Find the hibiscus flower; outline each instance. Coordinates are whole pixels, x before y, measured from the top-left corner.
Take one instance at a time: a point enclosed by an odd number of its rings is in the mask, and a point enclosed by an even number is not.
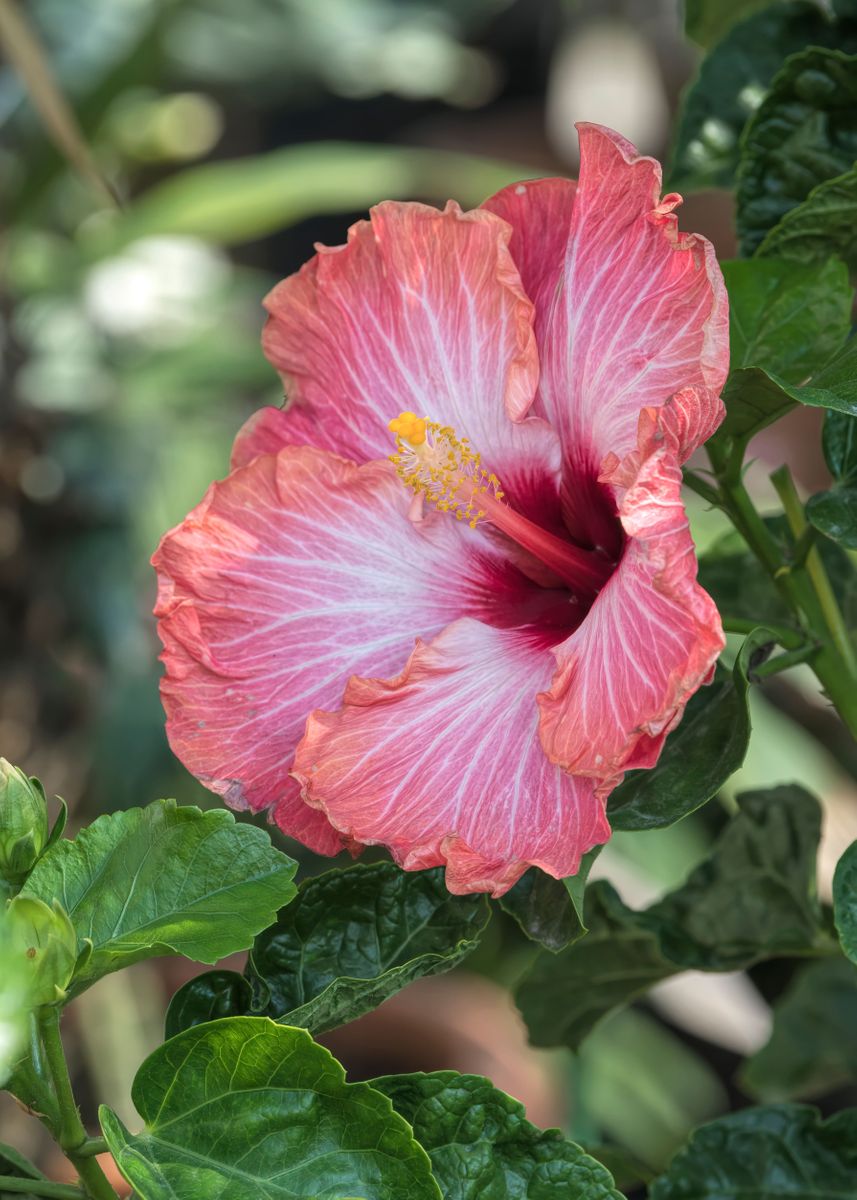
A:
[[[347,245],[326,248],[269,294],[263,348],[284,379],[289,407],[261,410],[236,438],[231,471],[162,542],[155,555],[168,736],[176,755],[231,807],[267,811],[282,830],[323,854],[383,843],[406,870],[445,864],[450,891],[504,893],[532,863],[557,878],[575,874],[582,854],[609,838],[605,799],[627,769],[652,767],[691,694],[708,679],[724,641],[716,607],[696,581],[696,560],[680,495],[682,462],[718,426],[728,357],[726,296],[712,248],[703,238],[677,231],[677,194],[660,199],[661,169],[615,133],[582,124],[580,181],[549,179],[511,185],[473,212],[388,201],[350,229]]]

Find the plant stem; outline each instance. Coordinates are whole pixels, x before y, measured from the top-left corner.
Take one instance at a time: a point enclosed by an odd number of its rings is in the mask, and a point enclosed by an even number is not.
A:
[[[95,1158],[81,1152],[89,1140],[81,1119],[73,1093],[59,1029],[59,1010],[55,1007],[47,1007],[41,1011],[40,1025],[46,1060],[53,1082],[59,1106],[59,1125],[57,1133],[60,1146],[77,1171],[85,1194],[93,1200],[117,1200],[117,1196]]]
[[[0,1194],[13,1193],[22,1193],[27,1195],[44,1197],[56,1200],[82,1200],[84,1193],[75,1186],[57,1183],[44,1179],[40,1179],[0,1176]]]
[[[743,458],[746,447],[743,440],[722,441],[715,437],[705,446],[719,485],[721,507],[730,517],[735,527],[764,567],[807,633],[819,641],[818,651],[807,660],[853,737],[857,738],[857,667],[854,652],[817,548],[802,540],[806,522],[797,494],[782,496],[788,520],[805,562],[785,562],[776,540],[757,511],[742,479]]]
[[[817,546],[811,546],[806,553],[805,567],[814,589],[834,644],[852,678],[857,680],[857,657]],[[808,527],[803,508],[788,467],[784,465],[773,472],[770,478],[781,500],[791,530],[797,540],[804,537]]]
[[[78,1149],[77,1153],[83,1157],[89,1157],[99,1155],[103,1153],[108,1152],[109,1148],[106,1139],[102,1137],[94,1137],[92,1138],[87,1138],[86,1142]]]

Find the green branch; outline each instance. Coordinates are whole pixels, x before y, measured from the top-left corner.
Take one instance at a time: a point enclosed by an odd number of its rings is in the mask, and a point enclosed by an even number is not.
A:
[[[118,1200],[116,1192],[111,1186],[95,1157],[84,1151],[90,1140],[82,1123],[72,1089],[59,1029],[60,1011],[54,1006],[41,1010],[40,1026],[47,1065],[52,1078],[59,1106],[59,1124],[57,1136],[61,1148],[77,1170],[85,1195],[94,1200]]]
[[[810,544],[805,555],[805,570],[811,581],[834,644],[852,678],[857,679],[857,657],[834,592],[817,547]],[[799,543],[807,536],[808,523],[789,468],[784,465],[771,474],[770,478],[783,504],[784,511],[792,533]]]

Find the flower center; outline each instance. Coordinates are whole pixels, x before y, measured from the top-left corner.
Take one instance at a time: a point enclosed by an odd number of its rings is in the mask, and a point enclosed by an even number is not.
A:
[[[406,411],[390,422],[388,427],[396,436],[397,452],[390,457],[402,482],[441,511],[452,512],[458,520],[466,520],[472,529],[483,518],[534,555],[577,595],[593,598],[612,573],[614,564],[600,553],[585,550],[543,529],[504,503],[504,494],[497,476],[483,467],[480,454],[473,450],[467,438],[459,438],[453,429]]]

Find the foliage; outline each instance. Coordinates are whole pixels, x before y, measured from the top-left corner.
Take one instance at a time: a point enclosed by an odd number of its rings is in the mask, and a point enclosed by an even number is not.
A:
[[[325,139],[270,148],[241,137],[326,93],[427,100],[475,105],[492,63],[471,41],[506,0],[331,4],[251,0],[239,16],[218,0],[168,5],[135,5],[105,32],[83,4],[79,29],[59,30],[56,5],[37,2],[35,34],[0,3],[0,38],[55,138],[96,185],[95,198],[72,179],[36,125],[7,66],[0,73],[10,141],[0,190],[13,222],[3,244],[20,429],[38,452],[13,447],[3,483],[36,464],[24,533],[56,521],[43,586],[72,610],[74,637],[38,650],[38,693],[48,712],[60,704],[58,674],[87,678],[102,731],[88,783],[116,809],[64,835],[65,805],[51,831],[40,781],[0,758],[0,1084],[45,1126],[75,1168],[77,1183],[57,1184],[11,1145],[0,1144],[0,1195],[116,1200],[96,1155],[106,1145],[139,1200],[317,1196],[332,1200],[623,1200],[618,1187],[651,1200],[822,1200],[857,1192],[857,1033],[857,841],[841,855],[828,893],[816,880],[822,808],[776,758],[776,786],[748,788],[736,775],[760,750],[786,757],[788,737],[765,747],[771,700],[854,777],[857,722],[857,347],[853,318],[857,267],[857,1],[684,0],[684,29],[702,53],[677,119],[669,186],[734,190],[738,257],[721,264],[729,299],[731,357],[722,424],[684,474],[688,487],[718,515],[698,570],[732,638],[709,683],[665,719],[666,741],[657,761],[613,781],[606,807],[616,841],[588,852],[574,878],[552,879],[533,865],[499,901],[449,894],[442,868],[404,871],[386,859],[324,871],[302,850],[297,863],[251,820],[193,806],[189,780],[176,778],[182,803],[159,799],[154,780],[173,780],[154,699],[154,663],[137,600],[144,552],[224,467],[238,413],[282,398],[258,352],[258,302],[272,283],[256,242],[334,215],[338,223],[382,199],[458,200],[467,208],[532,168],[420,145],[361,126],[359,142]],[[573,1051],[570,1130],[538,1129],[519,1102],[482,1076],[443,1069],[355,1081],[316,1038],[367,1015],[407,987],[466,965],[513,991],[532,1045]],[[113,972],[167,954],[208,965],[171,996],[162,1044],[138,1068],[131,1093],[140,1121],[102,1105],[100,1139],[84,1128],[59,1036],[62,1010]],[[749,970],[773,1006],[770,1038],[736,1068],[736,1084],[759,1103],[725,1115],[725,1089],[703,1057],[638,1005],[663,1003],[657,987],[690,971],[725,977]],[[830,483],[805,499],[785,467],[770,476],[780,509],[760,512],[750,463],[779,452],[754,437],[797,408],[817,418]],[[218,103],[240,108],[226,158],[163,169],[208,154]],[[44,460],[68,481],[54,509],[38,508]],[[408,46],[432,44],[438,69],[432,77],[407,68]],[[658,895],[633,903],[634,863],[647,862]],[[643,1105],[659,1116],[645,1138],[622,1126]],[[197,115],[170,145],[170,103]],[[38,604],[22,604],[24,629],[51,623]],[[115,170],[125,203],[111,210],[105,183]],[[66,753],[74,731],[38,757],[49,764]],[[94,1019],[84,997],[65,1030]],[[161,95],[175,72],[186,92]],[[827,1116],[793,1101],[819,1097]],[[2,509],[0,553],[11,528]],[[92,655],[80,669],[76,638]]]
[[[131,1136],[111,1110],[102,1108],[100,1123],[119,1166],[142,1200],[158,1200],[163,1195],[220,1197],[226,1188],[236,1200],[254,1200],[262,1189],[271,1197],[338,1196],[360,1193],[368,1200],[435,1200],[440,1194],[429,1167],[429,1162],[407,1123],[394,1112],[388,1100],[365,1084],[346,1084],[341,1066],[303,1030],[280,1026],[264,1018],[229,1018],[183,1032],[143,1063],[134,1082],[133,1101],[146,1124],[144,1132]]]

